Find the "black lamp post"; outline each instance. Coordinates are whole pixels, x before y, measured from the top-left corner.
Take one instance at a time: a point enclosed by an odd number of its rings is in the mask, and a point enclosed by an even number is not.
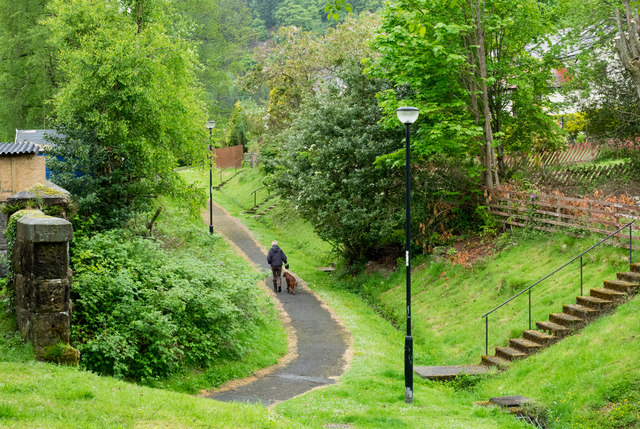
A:
[[[406,245],[406,319],[405,356],[404,369],[405,375],[405,403],[413,403],[413,341],[411,333],[411,276],[410,253],[411,240],[410,239],[411,226],[410,205],[410,125],[415,122],[420,111],[414,107],[401,107],[397,109],[397,116],[400,121],[405,124],[406,147],[405,152],[406,166],[405,164],[406,194],[405,200],[406,204],[406,221],[405,225]]]
[[[206,126],[209,130],[209,146],[208,144],[209,155],[208,153],[210,171],[209,172],[210,185],[209,190],[210,195],[209,202],[210,220],[210,224],[209,228],[210,234],[213,234],[213,210],[212,203],[213,205],[212,194],[212,144],[211,145],[212,137],[212,129],[215,128],[215,121],[207,121]]]

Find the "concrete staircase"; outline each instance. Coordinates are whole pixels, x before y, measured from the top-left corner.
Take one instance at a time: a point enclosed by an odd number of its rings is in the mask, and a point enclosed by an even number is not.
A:
[[[213,187],[214,190],[220,190],[224,185],[228,183],[234,178],[242,172],[244,170],[237,170],[233,175],[223,181],[219,184]]]
[[[255,205],[243,213],[253,215],[253,217],[258,218],[262,217],[269,211],[275,208],[277,205],[273,204],[266,206],[268,202],[272,200],[277,195],[269,195],[266,199],[259,203]]]
[[[640,286],[640,263],[630,264],[630,272],[617,273],[617,280],[604,281],[603,288],[591,288],[589,296],[578,296],[575,304],[564,305],[562,313],[550,313],[548,321],[536,322],[537,330],[526,330],[521,338],[509,339],[509,347],[495,347],[495,355],[487,356],[482,356],[481,365],[491,366],[506,367],[513,361],[525,358],[538,351],[553,344],[580,329],[598,317],[611,311],[616,307],[637,293]]]

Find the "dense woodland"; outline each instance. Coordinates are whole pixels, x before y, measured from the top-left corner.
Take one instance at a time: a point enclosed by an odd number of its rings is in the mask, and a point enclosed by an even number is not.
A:
[[[640,91],[637,7],[628,0],[618,2],[561,0],[492,1],[440,0],[377,2],[334,2],[213,0],[103,0],[27,1],[18,8],[7,0],[0,3],[0,137],[10,141],[16,128],[56,128],[66,136],[52,150],[59,159],[51,161],[57,183],[74,193],[82,217],[94,216],[96,227],[104,229],[123,225],[136,213],[153,210],[156,196],[176,195],[195,211],[203,203],[203,195],[185,186],[173,170],[180,165],[196,165],[205,158],[208,139],[203,123],[213,118],[218,124],[211,142],[218,146],[240,144],[262,156],[267,185],[292,203],[351,263],[365,260],[384,248],[397,245],[402,215],[397,209],[401,192],[402,142],[394,110],[404,104],[420,108],[420,118],[413,128],[412,150],[415,164],[416,235],[424,248],[462,230],[477,228],[483,217],[478,214],[481,193],[525,172],[506,168],[503,157],[515,152],[536,154],[546,150],[561,150],[578,139],[622,140],[617,155],[633,163]]]

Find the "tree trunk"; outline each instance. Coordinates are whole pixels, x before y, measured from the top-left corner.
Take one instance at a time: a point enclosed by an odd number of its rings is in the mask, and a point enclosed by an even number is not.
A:
[[[478,64],[480,76],[480,83],[482,91],[482,98],[486,153],[486,185],[488,189],[493,189],[494,185],[498,185],[497,181],[497,177],[494,177],[495,165],[495,155],[493,145],[493,137],[491,125],[491,112],[489,104],[488,88],[486,83],[487,75],[484,25],[484,1],[476,0],[475,5],[475,33],[478,50]]]
[[[636,18],[637,10],[631,6],[630,0],[623,0],[625,8],[626,22],[626,32],[625,29],[625,23],[622,18],[620,10],[616,9],[617,35],[615,39],[615,45],[621,62],[631,77],[636,87],[638,98],[640,98],[640,44],[638,34],[638,23]]]

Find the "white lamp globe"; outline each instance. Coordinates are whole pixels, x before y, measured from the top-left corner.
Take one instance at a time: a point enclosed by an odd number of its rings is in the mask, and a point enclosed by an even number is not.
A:
[[[405,124],[410,124],[414,123],[417,119],[419,114],[419,109],[414,107],[410,107],[401,107],[397,109],[397,116],[400,121]]]

